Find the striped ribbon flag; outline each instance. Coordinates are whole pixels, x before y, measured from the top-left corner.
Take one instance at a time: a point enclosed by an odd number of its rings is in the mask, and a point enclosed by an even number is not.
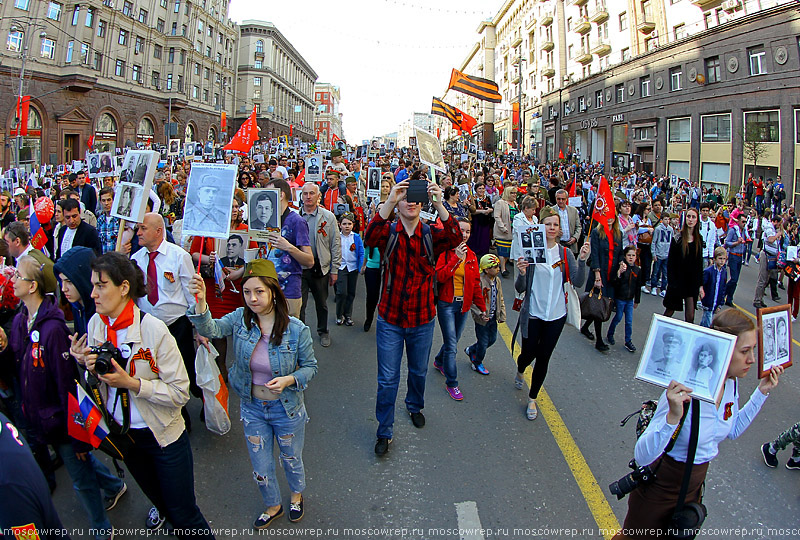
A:
[[[431,114],[438,115],[450,120],[453,125],[460,126],[461,122],[461,111],[437,98],[433,97],[432,99]]]
[[[502,100],[498,85],[494,82],[490,80],[478,77],[466,75],[453,68],[448,89],[452,89],[482,100],[496,103],[500,103]]]

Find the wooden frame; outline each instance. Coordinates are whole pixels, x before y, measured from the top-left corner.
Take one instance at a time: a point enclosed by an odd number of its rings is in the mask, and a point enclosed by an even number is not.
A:
[[[757,309],[758,332],[758,379],[768,376],[772,367],[779,366],[788,367],[792,365],[792,339],[791,306],[787,304],[778,306]]]

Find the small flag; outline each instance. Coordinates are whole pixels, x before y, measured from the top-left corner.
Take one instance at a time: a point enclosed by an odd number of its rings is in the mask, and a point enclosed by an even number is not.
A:
[[[493,81],[478,77],[466,75],[453,68],[448,89],[452,89],[482,100],[498,103],[502,102],[502,97],[499,91],[498,85]]]
[[[456,108],[435,97],[432,98],[431,113],[432,114],[441,116],[449,120],[457,127],[461,125],[461,118],[460,111]]]
[[[564,151],[560,149],[559,152],[559,159],[561,160],[565,159],[565,157],[563,152]]]
[[[91,150],[93,145],[94,139],[94,135],[92,135],[88,138],[87,145],[90,150]]]
[[[293,124],[290,124],[289,135],[290,137],[293,136]]]
[[[461,116],[461,121],[460,126],[461,130],[471,133],[472,129],[477,125],[477,120],[466,113],[457,109]]]
[[[220,123],[222,132],[227,130],[227,125],[226,112],[222,110],[221,114],[221,118]]]
[[[68,400],[68,433],[71,437],[91,445],[96,449],[109,433],[109,429],[99,408],[82,387],[76,381],[76,394],[69,393]]]
[[[223,268],[218,257],[217,259],[216,257],[214,271],[216,285],[215,287],[217,296],[221,296],[223,291],[225,290],[225,284]]]

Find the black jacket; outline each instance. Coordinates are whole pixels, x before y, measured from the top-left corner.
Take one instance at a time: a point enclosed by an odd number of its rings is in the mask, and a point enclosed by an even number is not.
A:
[[[86,210],[88,210],[94,214],[98,213],[97,212],[97,204],[98,206],[97,192],[94,187],[87,182],[82,188],[79,188],[81,202],[85,205]]]
[[[97,230],[83,220],[76,230],[74,239],[71,247],[80,246],[91,248],[97,256],[102,255],[102,248]],[[55,260],[58,260],[62,254],[61,247],[67,227],[63,225],[59,230],[56,245]]]
[[[627,301],[633,299],[636,304],[640,303],[641,292],[640,283],[641,270],[639,266],[628,266],[624,273],[618,276],[618,270],[613,272],[612,284],[614,289],[614,298],[620,300]]]

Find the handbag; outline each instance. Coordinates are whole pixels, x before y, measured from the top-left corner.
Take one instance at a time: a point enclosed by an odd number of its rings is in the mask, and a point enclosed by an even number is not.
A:
[[[576,328],[580,328],[581,314],[580,300],[571,282],[567,256],[566,255],[566,248],[563,248],[564,276],[564,289],[566,305],[566,324],[570,325]]]
[[[611,316],[613,308],[613,299],[604,297],[600,289],[593,287],[592,290],[582,295],[580,301],[581,317],[586,320],[598,320],[602,322],[608,321]]]
[[[683,479],[676,507],[674,512],[670,519],[669,530],[671,538],[680,539],[695,539],[707,515],[707,509],[702,503],[698,502],[685,503],[685,498],[687,493],[697,447],[699,435],[700,405],[698,400],[692,399],[692,408],[691,431]]]
[[[643,244],[651,244],[653,239],[653,235],[650,231],[642,233],[639,236],[638,243]]]

